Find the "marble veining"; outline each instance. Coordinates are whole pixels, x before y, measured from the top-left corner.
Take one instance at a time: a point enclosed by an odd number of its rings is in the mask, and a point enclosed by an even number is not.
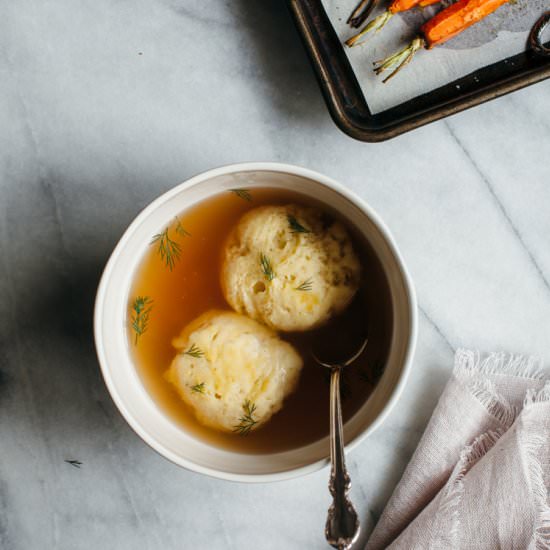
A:
[[[512,232],[524,249],[526,255],[534,268],[543,281],[546,288],[550,291],[550,285],[547,278],[541,268],[533,254],[530,250],[524,239],[500,200],[496,192],[494,187],[483,173],[480,168],[460,140],[453,131],[451,126],[447,123],[445,123],[451,135],[457,144],[463,151],[465,156],[476,170],[480,178],[486,186],[489,193],[494,201],[496,207],[501,211],[502,215],[509,225]]]
[[[550,85],[547,81],[382,144],[361,144],[342,134],[331,121],[283,1],[226,0],[193,5],[182,0],[97,0],[90,2],[20,0],[3,4],[0,35],[0,304],[0,546],[1,550],[175,549],[324,549],[323,527],[330,496],[327,489],[328,471],[280,484],[251,486],[222,482],[179,469],[153,452],[131,431],[113,405],[100,376],[93,345],[91,319],[95,288],[110,251],[131,219],[154,197],[197,172],[233,161],[270,160],[301,164],[336,178],[370,203],[386,221],[400,246],[416,285],[420,305],[418,345],[413,371],[403,397],[382,428],[349,455],[353,499],[364,525],[361,544],[375,523],[416,446],[451,369],[454,350],[461,346],[535,353],[549,361],[550,277],[550,165],[547,161],[550,132]],[[80,469],[65,461],[81,461]]]

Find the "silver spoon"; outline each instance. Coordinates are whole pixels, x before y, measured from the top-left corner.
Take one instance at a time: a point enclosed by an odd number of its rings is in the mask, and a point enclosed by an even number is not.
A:
[[[361,345],[353,355],[343,361],[331,362],[321,359],[312,351],[312,355],[317,363],[331,370],[330,399],[330,445],[331,473],[329,483],[329,489],[333,497],[333,501],[328,511],[325,533],[326,539],[331,546],[340,550],[348,550],[357,539],[360,531],[360,525],[357,513],[348,497],[348,493],[351,487],[351,481],[345,465],[345,458],[342,413],[341,407],[340,380],[342,369],[355,361],[364,352],[369,338],[365,338]]]

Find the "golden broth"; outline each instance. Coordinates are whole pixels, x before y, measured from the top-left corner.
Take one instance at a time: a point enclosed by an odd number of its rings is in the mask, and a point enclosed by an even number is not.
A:
[[[282,338],[292,343],[302,355],[304,364],[297,390],[285,400],[283,408],[264,426],[246,436],[221,433],[199,424],[191,411],[163,376],[175,355],[171,342],[190,321],[211,308],[230,309],[222,294],[219,278],[222,248],[228,234],[245,212],[260,205],[295,203],[320,207],[332,216],[329,209],[304,196],[283,190],[254,188],[240,193],[229,191],[218,194],[183,212],[165,230],[164,245],[167,237],[180,247],[179,258],[173,257],[172,270],[159,252],[160,239],[152,242],[136,273],[129,297],[129,320],[128,339],[139,374],[145,387],[159,407],[177,424],[196,437],[223,448],[252,453],[268,453],[287,450],[313,442],[327,435],[329,428],[329,370],[315,365],[311,358],[311,347],[317,339],[340,339],[337,334],[350,333],[363,328],[369,318],[369,341],[366,351],[353,365],[345,370],[342,387],[344,421],[349,419],[364,403],[371,393],[385,365],[391,337],[391,304],[388,286],[380,265],[372,250],[358,237],[357,232],[346,224],[354,237],[354,245],[362,263],[362,279],[360,291],[346,313],[322,329],[305,333],[281,334]],[[131,325],[135,317],[134,302],[137,296],[147,297],[150,304],[143,307],[142,312],[149,310],[145,331],[138,322],[139,336]]]

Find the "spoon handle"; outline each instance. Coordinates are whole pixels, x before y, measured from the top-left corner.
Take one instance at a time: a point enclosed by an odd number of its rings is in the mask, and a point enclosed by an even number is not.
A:
[[[329,489],[333,497],[333,501],[329,509],[325,531],[326,539],[330,545],[341,550],[347,550],[356,539],[359,533],[359,522],[357,514],[348,496],[348,492],[351,486],[351,481],[345,463],[343,428],[340,392],[340,379],[342,366],[332,367],[330,393],[330,442],[331,474],[329,484]]]

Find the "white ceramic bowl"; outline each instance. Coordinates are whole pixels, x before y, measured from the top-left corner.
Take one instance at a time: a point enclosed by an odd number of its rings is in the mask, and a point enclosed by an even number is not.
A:
[[[105,381],[115,403],[129,424],[143,440],[162,455],[177,464],[194,471],[229,480],[249,482],[261,482],[288,479],[316,471],[328,463],[328,438],[288,451],[270,454],[254,455],[220,449],[199,440],[174,423],[159,409],[142,384],[131,358],[126,333],[128,295],[134,273],[150,242],[151,235],[155,234],[177,215],[194,204],[222,191],[240,187],[265,187],[290,189],[325,203],[342,214],[365,236],[379,258],[389,282],[393,313],[393,332],[390,351],[384,374],[369,399],[345,425],[345,436],[348,450],[352,449],[380,425],[398,399],[411,366],[416,339],[417,319],[415,292],[404,263],[391,235],[379,217],[365,202],[331,179],[315,172],[286,164],[266,163],[247,163],[218,168],[191,178],[158,198],[140,213],[123,235],[107,263],[96,297],[94,324],[96,348]]]

